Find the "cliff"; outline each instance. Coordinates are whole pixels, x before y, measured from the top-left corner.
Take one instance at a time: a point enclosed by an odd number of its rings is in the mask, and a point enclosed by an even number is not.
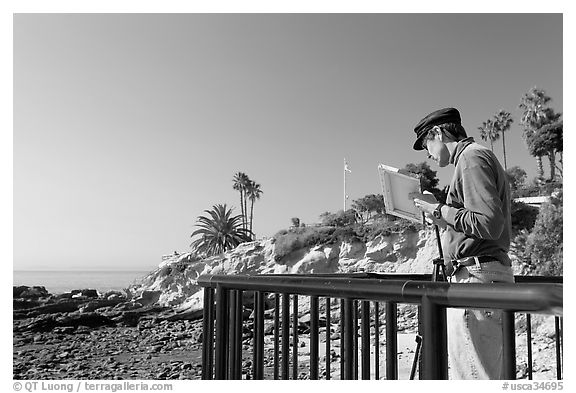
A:
[[[365,272],[398,273],[432,273],[432,259],[438,256],[436,241],[433,230],[422,230],[418,232],[393,233],[388,236],[379,236],[367,243],[356,241],[349,242],[341,241],[327,245],[299,248],[280,258],[275,251],[276,246],[273,238],[242,244],[235,249],[218,256],[202,259],[191,253],[177,254],[163,257],[162,263],[153,271],[129,288],[132,295],[142,297],[143,294],[157,298],[157,303],[162,306],[168,306],[180,311],[193,311],[202,308],[202,292],[196,281],[201,274],[230,274],[297,273],[304,274]]]

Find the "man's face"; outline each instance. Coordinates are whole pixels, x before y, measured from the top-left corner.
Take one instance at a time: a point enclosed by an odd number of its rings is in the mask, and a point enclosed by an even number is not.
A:
[[[435,138],[426,140],[425,147],[428,153],[428,158],[433,159],[441,167],[446,167],[449,163],[450,157],[450,153],[444,142],[442,140],[442,133],[437,130],[434,137]]]

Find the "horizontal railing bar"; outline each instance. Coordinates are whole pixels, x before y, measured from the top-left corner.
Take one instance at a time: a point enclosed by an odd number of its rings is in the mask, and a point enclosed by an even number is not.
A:
[[[197,280],[198,285],[205,287],[223,286],[229,289],[239,289],[308,295],[352,298],[360,300],[378,300],[420,304],[422,296],[426,296],[437,304],[445,307],[494,308],[522,312],[550,313],[556,315],[562,315],[563,291],[561,284],[529,284],[495,283],[491,284],[434,282],[426,281],[411,281],[375,279],[370,280],[338,277],[279,275],[202,275]]]
[[[300,277],[304,276],[325,277],[350,278],[369,279],[374,279],[411,280],[432,281],[432,274],[408,273],[386,273],[364,272],[357,272],[355,273],[315,273],[311,275],[293,273],[273,274],[275,273],[259,274],[259,276],[278,276],[280,275],[288,277]],[[515,278],[515,283],[554,283],[559,284],[563,283],[563,276],[534,276],[516,275]]]

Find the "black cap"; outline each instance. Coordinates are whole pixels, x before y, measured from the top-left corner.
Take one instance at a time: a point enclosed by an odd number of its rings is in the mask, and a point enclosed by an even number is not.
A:
[[[414,131],[416,134],[417,138],[413,146],[414,150],[423,150],[422,142],[428,131],[434,127],[434,126],[446,123],[452,123],[461,124],[461,119],[460,114],[456,108],[444,108],[431,113],[425,117],[415,126]]]

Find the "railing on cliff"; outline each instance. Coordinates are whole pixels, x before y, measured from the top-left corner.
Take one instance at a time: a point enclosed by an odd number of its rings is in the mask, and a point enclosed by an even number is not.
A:
[[[418,323],[419,337],[417,354],[422,343],[418,371],[421,379],[448,379],[446,307],[503,309],[503,350],[505,379],[516,379],[516,352],[515,313],[526,313],[528,379],[532,379],[532,343],[530,315],[534,313],[550,314],[555,320],[556,378],[562,378],[562,310],[563,298],[561,277],[536,277],[516,276],[516,284],[456,284],[430,281],[430,275],[360,273],[356,274],[296,275],[203,275],[198,278],[198,284],[204,287],[203,351],[203,379],[242,379],[242,357],[243,323],[246,319],[252,321],[252,354],[251,377],[255,379],[290,379],[290,365],[292,369],[292,379],[299,379],[298,368],[298,296],[308,296],[310,303],[310,334],[309,379],[330,378],[332,357],[330,330],[332,301],[340,298],[340,379],[359,379],[380,378],[380,301],[385,305],[385,378],[398,380],[397,325],[397,304],[418,304]],[[273,364],[265,367],[264,344],[265,299],[273,300]],[[324,374],[320,375],[320,350],[319,329],[322,322],[327,326],[325,345]],[[245,315],[244,298],[253,294],[253,310],[250,316]],[[326,304],[324,316],[319,315],[319,307],[321,296]],[[373,339],[373,363],[371,357],[371,326],[375,333]],[[410,378],[415,376],[417,362],[413,363]],[[358,346],[358,330],[362,342]]]

